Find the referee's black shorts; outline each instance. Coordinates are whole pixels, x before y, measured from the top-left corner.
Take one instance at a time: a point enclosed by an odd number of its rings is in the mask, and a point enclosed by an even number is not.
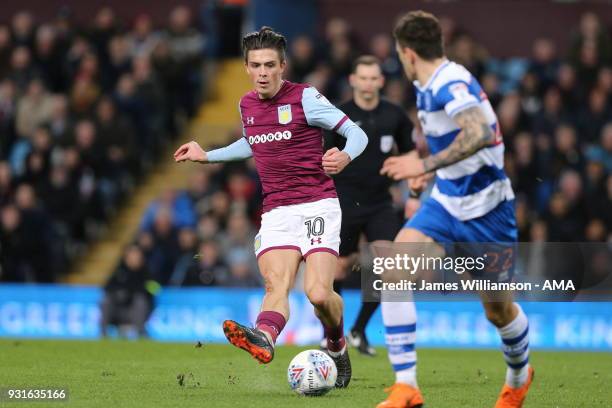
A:
[[[404,223],[401,217],[392,206],[391,202],[387,201],[373,205],[365,205],[357,206],[350,204],[343,203],[341,199],[342,219],[340,238],[339,256],[345,257],[357,252],[361,234],[364,233],[368,242],[380,240],[393,241]]]

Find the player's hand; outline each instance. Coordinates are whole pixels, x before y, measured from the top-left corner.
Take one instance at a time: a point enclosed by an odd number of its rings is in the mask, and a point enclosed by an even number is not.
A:
[[[335,147],[328,150],[324,155],[322,161],[323,168],[326,173],[331,175],[340,173],[346,166],[350,163],[351,159],[348,153],[339,150],[339,149]]]
[[[425,171],[423,160],[419,157],[417,152],[414,150],[404,155],[391,157],[386,159],[380,172],[381,175],[385,175],[395,180],[399,180],[409,178],[414,178],[423,175]]]
[[[176,162],[181,162],[189,160],[189,161],[200,162],[204,163],[207,162],[207,155],[205,151],[201,148],[197,142],[191,140],[191,142],[184,144],[178,148],[174,154],[174,158]]]
[[[433,173],[427,173],[420,176],[408,179],[408,183],[410,190],[416,193],[420,194],[427,186],[429,182],[433,176]]]

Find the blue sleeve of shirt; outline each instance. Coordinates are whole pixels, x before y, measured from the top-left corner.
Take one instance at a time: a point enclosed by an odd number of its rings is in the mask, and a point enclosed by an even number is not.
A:
[[[340,110],[332,104],[321,94],[314,87],[304,88],[302,96],[302,105],[307,122],[310,126],[317,127],[327,130],[332,130],[336,131],[342,124],[342,122],[346,116],[345,113]]]
[[[347,139],[346,145],[343,151],[347,153],[352,160],[361,154],[366,148],[368,141],[367,135],[355,123],[350,120],[346,114],[332,104],[321,94],[313,87],[304,89],[302,97],[302,105],[308,124],[311,126],[319,127],[326,130],[333,130]]]
[[[246,159],[252,157],[252,150],[247,140],[243,137],[228,146],[207,152],[207,157],[209,162],[214,163],[219,162],[223,162]]]
[[[352,160],[359,156],[365,149],[368,143],[368,138],[364,131],[351,120],[347,118],[336,131],[348,140],[345,145],[343,151],[347,153]]]

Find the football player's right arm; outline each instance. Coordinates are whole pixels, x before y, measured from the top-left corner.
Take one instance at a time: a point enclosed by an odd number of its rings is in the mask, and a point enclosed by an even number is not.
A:
[[[252,157],[252,150],[248,142],[245,138],[240,138],[239,140],[225,147],[217,149],[207,152],[202,149],[197,142],[192,141],[183,145],[175,152],[174,157],[176,162],[191,161],[203,163],[215,163],[233,161],[246,159]]]
[[[434,155],[431,155],[424,159],[425,172],[430,172],[456,163],[472,155],[485,147],[493,145],[495,141],[495,136],[481,108],[477,106],[472,106],[455,114],[454,119],[462,130],[448,147]]]
[[[428,172],[449,166],[469,157],[484,148],[495,144],[496,136],[492,129],[485,113],[481,108],[479,98],[475,89],[471,89],[467,82],[461,80],[451,82],[441,87],[435,96],[438,103],[443,104],[444,109],[448,116],[454,119],[461,131],[449,146],[433,155],[428,156],[424,161],[425,169]]]

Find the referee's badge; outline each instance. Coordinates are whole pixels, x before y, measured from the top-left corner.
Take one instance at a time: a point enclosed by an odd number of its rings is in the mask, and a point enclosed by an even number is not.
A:
[[[383,153],[389,153],[391,150],[393,146],[394,140],[392,135],[382,135],[380,141],[380,148]]]
[[[284,125],[289,124],[292,120],[292,115],[291,106],[292,105],[289,104],[278,107],[278,119],[279,123]]]

